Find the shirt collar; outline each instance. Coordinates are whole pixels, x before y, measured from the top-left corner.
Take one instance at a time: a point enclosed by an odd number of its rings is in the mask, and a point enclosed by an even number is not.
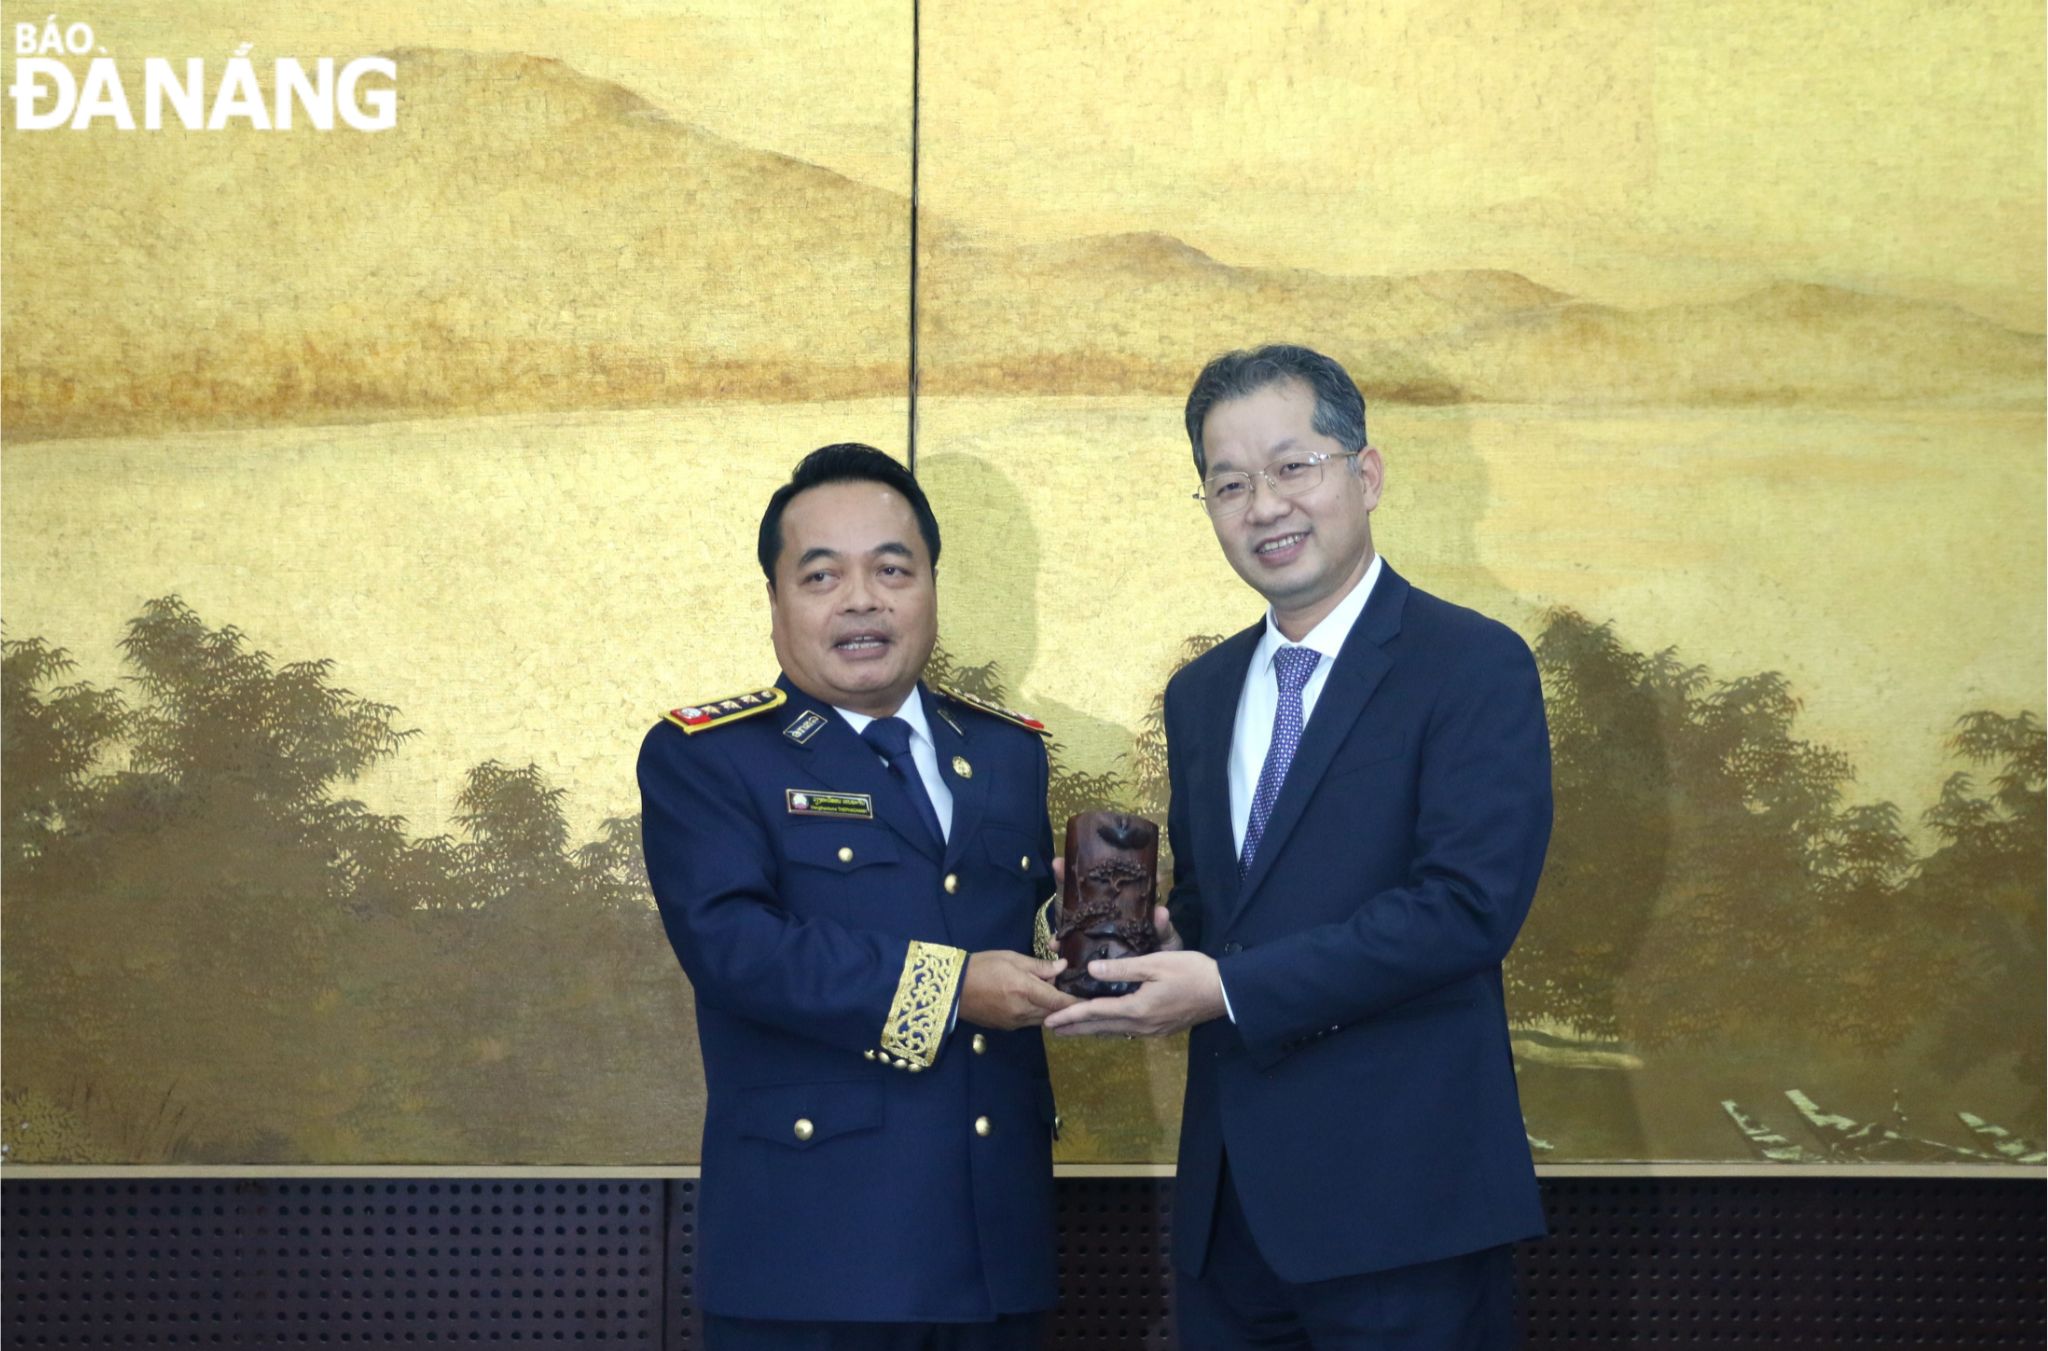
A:
[[[1333,662],[1362,612],[1383,570],[1383,557],[1376,553],[1366,573],[1339,602],[1336,607],[1296,645],[1279,631],[1272,607],[1268,609],[1264,631],[1252,657],[1251,670],[1263,671],[1271,667],[1276,653],[1284,647],[1295,646],[1316,650],[1326,662]]]
[[[910,726],[914,741],[921,739],[928,744],[935,745],[923,706],[920,687],[915,687],[895,714]],[[847,721],[857,735],[861,734],[874,717],[833,705],[835,711]]]

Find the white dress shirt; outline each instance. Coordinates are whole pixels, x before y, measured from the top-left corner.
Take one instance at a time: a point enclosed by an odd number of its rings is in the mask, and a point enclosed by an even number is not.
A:
[[[910,746],[912,755],[944,836],[949,842],[953,811],[952,794],[943,777],[919,690],[915,688],[895,715],[908,723],[912,731]],[[845,708],[834,706],[858,736],[874,718]],[[888,761],[878,753],[876,757],[886,765]]]
[[[1322,654],[1302,691],[1304,731],[1338,654],[1366,604],[1382,570],[1382,558],[1376,553],[1365,575],[1322,621],[1296,645],[1283,636],[1269,605],[1265,630],[1251,656],[1233,727],[1228,781],[1236,857],[1241,857],[1257,786],[1270,746],[1279,697],[1275,656],[1283,647],[1298,646],[1312,649]],[[1227,1018],[1234,1023],[1235,1016],[1219,972]]]
[[[1241,856],[1259,780],[1270,745],[1279,698],[1275,656],[1283,647],[1298,646],[1313,649],[1322,655],[1303,689],[1303,726],[1305,731],[1337,656],[1367,602],[1382,571],[1382,558],[1376,554],[1364,576],[1325,618],[1296,645],[1282,635],[1269,606],[1265,630],[1252,654],[1236,713],[1229,764],[1228,782],[1236,858]]]

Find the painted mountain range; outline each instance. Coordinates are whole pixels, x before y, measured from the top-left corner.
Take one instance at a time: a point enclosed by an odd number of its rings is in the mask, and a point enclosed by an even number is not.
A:
[[[896,395],[905,391],[911,274],[907,197],[719,137],[553,59],[440,50],[402,50],[398,127],[377,135],[6,133],[0,410],[10,441],[218,426]],[[1480,270],[1366,277],[1229,266],[1165,234],[1118,235],[1047,244],[979,237],[928,219],[917,267],[921,390],[940,395],[1178,394],[1203,359],[1229,346],[1286,337],[1322,346],[1346,360],[1372,396],[1422,402],[1655,403],[2039,402],[2044,340],[1951,306],[1788,282],[1730,301],[1632,310],[1578,300],[1512,272]]]

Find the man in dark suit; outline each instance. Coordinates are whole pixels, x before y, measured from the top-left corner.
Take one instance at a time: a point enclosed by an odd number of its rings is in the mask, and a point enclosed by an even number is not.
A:
[[[921,489],[903,468],[871,447],[844,445],[814,451],[770,501],[758,537],[781,676],[773,686],[675,709],[646,736],[639,764],[646,860],[662,922],[694,992],[707,1091],[697,1288],[712,1351],[1021,1351],[1035,1346],[1056,1290],[1051,1141],[1057,1124],[1039,1024],[1072,1000],[1049,984],[1061,964],[1028,957],[1051,881],[1044,728],[1020,715],[924,687],[919,678],[935,643],[938,527]]]
[[[1167,951],[1090,966],[1099,978],[1144,982],[1136,993],[1055,1013],[1046,1026],[1068,1034],[1156,1035],[1191,1027],[1175,1221],[1178,1310],[1185,1347],[1492,1348],[1513,1343],[1510,1244],[1545,1227],[1518,1103],[1500,971],[1535,892],[1552,822],[1548,742],[1537,670],[1525,644],[1505,626],[1412,588],[1375,554],[1369,522],[1385,481],[1381,455],[1366,443],[1363,398],[1338,363],[1300,347],[1230,353],[1206,367],[1187,401],[1186,422],[1206,508],[1227,560],[1270,605],[1264,619],[1187,665],[1166,689],[1173,871]]]

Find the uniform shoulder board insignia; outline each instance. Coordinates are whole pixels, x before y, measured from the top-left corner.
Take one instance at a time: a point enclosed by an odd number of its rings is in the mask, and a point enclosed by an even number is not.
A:
[[[1004,720],[1049,739],[1051,734],[1043,722],[1028,715],[950,688],[940,687],[936,691],[945,698]]]
[[[691,735],[764,712],[782,705],[788,696],[781,688],[770,687],[763,689],[670,710],[663,716]]]

